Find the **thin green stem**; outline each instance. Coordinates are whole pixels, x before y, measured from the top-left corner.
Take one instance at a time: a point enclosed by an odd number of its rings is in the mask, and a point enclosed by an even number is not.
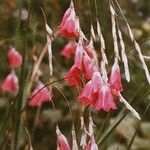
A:
[[[72,120],[73,122],[73,114],[71,108],[71,106],[67,98],[60,88],[59,88],[56,86],[54,87],[61,93],[65,100],[68,106]]]
[[[22,123],[21,118],[22,116],[20,112],[21,112],[22,106],[24,99],[24,92],[26,81],[26,74],[25,70],[26,66],[26,61],[27,47],[26,49],[27,44],[26,46],[27,37],[26,30],[23,36],[24,38],[23,42],[24,40],[23,56],[23,63],[20,75],[20,89],[19,93],[16,98],[17,102],[16,103],[16,120],[15,125],[16,123],[15,128],[15,133],[14,146],[14,150],[18,150],[19,148],[19,143],[20,131],[20,127]]]
[[[125,117],[128,113],[127,111],[125,114],[124,112],[123,116],[122,114],[120,118],[119,116],[117,120],[107,131],[107,132],[104,133],[104,134],[97,143],[100,145],[101,145],[105,142],[103,141],[107,141],[105,140],[111,135],[114,130],[120,123]]]
[[[19,35],[18,35],[21,40],[21,45],[17,46],[20,47],[22,49],[23,61],[21,70],[19,78],[20,88],[18,95],[17,95],[15,100],[16,102],[15,108],[16,110],[14,111],[15,115],[15,131],[13,145],[12,149],[14,150],[18,150],[20,145],[20,141],[19,139],[21,136],[22,117],[22,114],[20,113],[23,106],[24,102],[26,99],[25,90],[26,90],[25,86],[26,88],[26,73],[27,51],[27,33],[28,21],[26,22],[23,23],[25,24],[17,23],[19,24],[18,28]],[[21,9],[22,5],[21,1],[20,4],[18,1],[19,5],[18,7]]]

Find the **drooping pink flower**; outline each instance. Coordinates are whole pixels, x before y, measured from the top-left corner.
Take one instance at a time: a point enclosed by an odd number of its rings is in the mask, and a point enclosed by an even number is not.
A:
[[[65,77],[67,82],[70,86],[79,86],[81,84],[82,80],[81,78],[83,77],[81,77],[82,73],[80,69],[73,65],[72,67],[68,72]]]
[[[95,71],[92,76],[92,79],[86,84],[78,98],[78,101],[85,105],[89,105],[93,108],[98,111],[102,109],[108,112],[111,109],[116,109],[116,105],[113,99],[113,97],[110,89],[107,83],[104,82],[101,77],[100,72],[96,71]]]
[[[83,54],[83,50],[81,46],[81,45],[78,44],[77,49],[76,47],[75,59],[74,64],[66,75],[66,78],[68,79],[66,79],[69,85],[71,86],[75,85],[73,86],[78,86],[80,85],[82,81],[81,79],[82,77],[81,78],[82,74],[82,64]]]
[[[69,38],[69,39],[74,37],[78,37],[79,33],[79,24],[76,18],[74,8],[72,2],[71,3],[70,8],[65,12],[64,16],[60,25],[60,34],[64,37]]]
[[[18,78],[14,72],[13,72],[9,74],[8,74],[4,80],[3,81],[1,85],[1,88],[3,92],[10,92],[12,94],[16,94],[18,92],[19,88]]]
[[[85,86],[78,98],[79,102],[80,102],[85,105],[89,105],[94,98],[93,89],[93,85],[92,81],[89,81]]]
[[[121,77],[120,70],[119,66],[117,62],[116,61],[113,65],[111,72],[109,83],[110,84],[110,88],[112,92],[115,96],[118,96],[119,93],[123,91],[123,89],[121,81]]]
[[[76,50],[75,57],[74,65],[81,70],[84,75],[86,78],[87,79],[91,79],[92,73],[93,72],[92,65],[92,60],[88,55],[84,49],[83,45],[79,43],[77,46]]]
[[[99,111],[100,110],[102,109],[106,111],[107,112],[111,109],[115,109],[117,108],[115,102],[114,102],[112,94],[110,89],[108,85],[104,82],[103,81],[103,85],[99,88],[98,95],[98,96],[97,100],[93,101],[91,106],[95,109]]]
[[[75,54],[76,49],[77,45],[77,43],[75,42],[68,42],[62,50],[61,53],[61,55],[66,57],[67,58],[71,58],[73,54]]]
[[[32,92],[31,96],[31,100],[29,102],[29,106],[33,107],[38,106],[40,106],[42,103],[47,102],[51,100],[52,100],[52,94],[48,89],[47,87],[44,87],[44,84],[40,82],[37,84],[37,86],[33,92]]]
[[[57,141],[57,149],[60,150],[71,150],[70,147],[66,138],[61,132],[58,126],[56,127]]]
[[[14,49],[16,48],[11,47],[8,52],[7,55],[8,62],[11,68],[18,68],[22,63],[22,57],[19,52]]]
[[[98,150],[98,146],[95,142],[94,138],[92,136],[88,143],[86,150]]]
[[[84,51],[82,44],[78,43],[75,54],[75,59],[74,64],[69,71],[66,76],[67,79],[66,79],[68,83],[70,86],[74,85],[76,86],[81,84],[82,82],[82,78],[83,74],[86,78],[87,79],[91,79],[92,71],[92,62],[91,58],[87,55],[86,51]]]
[[[73,15],[72,13],[65,22],[63,26],[61,26],[60,31],[61,35],[64,37],[68,38],[69,39],[74,37],[78,37],[78,23],[74,16]]]
[[[103,82],[101,77],[100,72],[96,71],[95,71],[92,76],[92,79],[86,84],[78,98],[78,101],[85,105],[89,105],[90,104],[97,99],[98,95],[99,88],[101,87],[102,83]]]

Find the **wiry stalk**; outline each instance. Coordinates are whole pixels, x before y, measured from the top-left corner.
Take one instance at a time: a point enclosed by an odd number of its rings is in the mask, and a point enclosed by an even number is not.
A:
[[[23,37],[22,35],[24,43],[22,44],[24,45],[23,48],[23,62],[21,71],[20,76],[20,89],[19,93],[16,98],[17,102],[16,103],[16,114],[15,112],[16,116],[15,125],[15,130],[14,145],[13,144],[14,148],[12,149],[17,150],[19,149],[19,140],[20,142],[19,138],[21,135],[20,136],[21,131],[20,133],[20,128],[22,124],[22,116],[20,112],[21,112],[23,101],[27,100],[26,99],[25,94],[25,87],[24,87],[26,84],[26,70],[25,72],[26,64],[27,46],[26,48],[27,44],[27,34],[25,29],[23,32]]]
[[[116,23],[115,19],[116,17],[115,18],[116,14],[115,11],[110,2],[110,8],[111,16],[112,28],[112,32],[113,40],[114,48],[115,58],[119,58],[117,59],[121,58],[119,56],[119,51],[118,47],[117,36]]]
[[[39,67],[41,63],[43,58],[47,51],[47,46],[46,44],[42,51],[39,57],[35,63],[33,69],[30,80],[29,79],[29,84],[27,86],[27,95],[29,95],[31,91],[32,85],[36,76],[39,69]]]
[[[145,72],[145,74],[149,84],[150,84],[150,74],[147,66],[145,62],[144,57],[141,51],[141,49],[139,45],[135,39],[131,29],[129,25],[123,12],[118,2],[116,1],[118,0],[115,0],[116,3],[121,13],[121,14],[123,17],[127,26],[128,32],[129,32],[129,36],[134,45],[134,46],[138,53],[139,57],[140,61],[141,59],[142,66]]]
[[[125,45],[123,39],[122,34],[118,26],[118,32],[120,43],[121,48],[121,52],[122,60],[124,64],[125,76],[127,81],[130,82],[130,74],[129,70],[128,61],[125,50]]]

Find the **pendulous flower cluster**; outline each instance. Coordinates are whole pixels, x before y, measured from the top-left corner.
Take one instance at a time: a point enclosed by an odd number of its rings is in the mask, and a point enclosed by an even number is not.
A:
[[[84,105],[90,105],[93,109],[98,110],[98,111],[102,109],[106,111],[108,111],[111,109],[115,109],[117,108],[114,100],[114,96],[118,96],[119,93],[123,90],[121,80],[121,76],[118,61],[115,61],[114,65],[113,65],[110,77],[109,83],[108,83],[103,79],[102,74],[99,67],[97,57],[94,48],[94,46],[90,46],[90,42],[87,46],[87,40],[85,41],[83,34],[79,26],[79,22],[74,18],[76,18],[75,13],[72,2],[69,8],[65,13],[64,16],[60,25],[60,34],[68,39],[71,37],[76,39],[76,38],[78,34],[78,43],[70,41],[68,43],[61,52],[61,54],[67,58],[70,58],[74,53],[74,63],[70,70],[68,72],[65,77],[69,86],[82,86],[84,81],[88,81],[81,92],[78,98],[78,101],[82,103]],[[65,30],[62,29],[67,29]]]
[[[98,56],[94,48],[93,42],[97,38],[91,25],[91,37],[90,41],[87,40],[82,31],[79,24],[79,20],[77,19],[72,0],[70,6],[65,13],[61,22],[60,27],[60,34],[68,40],[68,42],[65,46],[61,52],[61,55],[67,58],[73,58],[72,56],[74,55],[74,63],[68,72],[66,73],[65,78],[69,86],[74,86],[81,90],[77,100],[80,103],[84,106],[90,106],[93,110],[98,111],[104,110],[104,111],[108,112],[112,109],[113,110],[117,109],[116,101],[117,97],[138,119],[141,119],[139,115],[122,96],[121,93],[123,90],[123,86],[121,80],[121,74],[119,64],[120,59],[116,31],[117,33],[115,19],[114,15],[115,13],[110,3],[110,8],[112,23],[112,32],[114,44],[114,51],[115,55],[114,58],[114,62],[112,66],[110,74],[109,75],[107,69],[108,63],[107,56],[105,53],[105,41],[102,34],[99,21],[97,19],[97,31],[98,35],[97,35],[100,40],[101,48],[101,62],[99,66]],[[95,141],[94,137],[93,124],[89,122],[89,131],[90,139],[87,144],[87,133],[86,128],[84,124],[84,119],[81,119],[81,125],[82,133],[80,146],[84,149],[89,150],[98,150],[98,147]],[[59,136],[58,131],[60,130],[56,130],[58,141],[58,149],[65,149],[64,147],[69,150],[70,148],[66,139],[63,135],[63,140],[59,140]],[[127,56],[125,61],[123,58],[124,67],[126,67],[125,72],[127,81],[129,81],[129,73],[127,61]],[[122,52],[126,57],[125,52],[123,45],[124,44],[119,29],[118,32],[122,48]],[[90,133],[92,129],[92,135]]]
[[[78,101],[82,104],[86,106],[90,106],[92,108],[97,111],[103,110],[107,112],[113,109],[117,108],[115,100],[118,97],[122,103],[123,102],[127,108],[134,114],[135,110],[131,107],[129,103],[121,100],[123,99],[121,93],[123,90],[121,79],[121,74],[119,64],[120,59],[118,46],[116,32],[117,32],[116,28],[116,24],[114,18],[115,13],[110,3],[110,8],[112,23],[112,33],[114,41],[114,52],[115,54],[114,59],[114,63],[112,67],[110,75],[108,77],[108,71],[105,66],[109,64],[105,52],[105,42],[101,30],[99,21],[97,19],[97,31],[98,35],[97,35],[100,40],[101,48],[101,61],[100,66],[98,62],[98,57],[93,45],[93,41],[94,41],[96,36],[94,32],[92,25],[91,28],[91,37],[90,41],[87,40],[82,31],[79,24],[79,21],[75,15],[75,12],[72,0],[70,6],[65,13],[61,22],[60,27],[60,34],[69,40],[67,45],[63,49],[60,54],[67,58],[71,58],[74,53],[74,63],[66,75],[65,78],[69,86],[73,86],[83,88],[79,96],[78,97]],[[121,39],[122,39],[119,29],[118,33]],[[136,116],[139,120],[138,112]],[[127,59],[126,62],[125,66],[127,66]],[[121,45],[123,45],[123,43],[121,40]],[[65,28],[67,30],[61,30]],[[73,42],[71,40],[74,38]],[[125,77],[128,79],[130,77]],[[125,71],[128,72],[130,71]],[[128,74],[130,73],[125,73]]]

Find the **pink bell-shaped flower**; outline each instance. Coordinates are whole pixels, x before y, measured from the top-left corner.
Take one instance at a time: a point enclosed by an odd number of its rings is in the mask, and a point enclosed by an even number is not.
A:
[[[72,1],[70,7],[65,13],[64,16],[60,25],[60,34],[64,37],[69,38],[69,39],[74,37],[78,37],[79,31],[79,24],[76,18],[74,8]]]
[[[71,58],[72,56],[73,55],[74,55],[77,47],[77,43],[75,42],[68,42],[62,50],[61,53],[61,55],[67,58]]]
[[[115,102],[114,102],[112,94],[110,89],[109,88],[109,87],[104,81],[103,84],[100,88],[98,92],[98,99],[95,101],[93,101],[92,106],[94,109],[98,110],[98,111],[102,109],[106,111],[107,112],[111,109],[115,109],[117,108]]]
[[[57,149],[60,150],[71,150],[70,147],[66,138],[61,132],[58,126],[56,127],[57,141]]]
[[[69,71],[66,76],[66,79],[68,83],[71,87],[72,85],[76,86],[79,86],[82,82],[82,78],[83,74],[86,78],[86,79],[90,79],[92,74],[92,62],[91,58],[87,55],[86,51],[84,51],[82,44],[78,43],[75,54],[75,59],[74,64]]]
[[[10,92],[12,94],[16,94],[18,92],[19,88],[18,78],[14,72],[13,72],[9,74],[8,74],[4,80],[3,81],[1,85],[1,88],[3,92]]]
[[[112,92],[115,96],[118,96],[120,92],[124,91],[123,90],[122,86],[121,79],[120,69],[118,64],[117,61],[115,61],[112,68],[109,82],[110,86],[110,88]]]
[[[92,79],[86,84],[78,98],[78,101],[85,105],[89,105],[90,104],[97,99],[98,95],[99,88],[101,87],[103,81],[102,80],[100,73],[97,71],[95,71],[92,76]]]
[[[92,76],[92,79],[86,84],[78,98],[78,101],[85,105],[89,105],[96,110],[98,110],[98,111],[102,109],[108,112],[111,109],[116,109],[116,105],[113,99],[113,97],[110,89],[108,85],[103,81],[101,77],[100,72],[96,71],[95,71]]]
[[[95,142],[94,137],[90,137],[92,138],[90,139],[86,148],[86,150],[98,150],[98,146]]]
[[[14,49],[16,48],[11,47],[8,52],[7,55],[8,62],[11,68],[18,68],[22,63],[22,57],[19,52]]]
[[[93,89],[93,85],[92,81],[89,81],[85,86],[78,98],[78,101],[85,105],[89,105],[94,98]]]
[[[75,59],[74,64],[67,74],[66,73],[66,78],[68,79],[66,79],[69,85],[71,86],[75,85],[73,86],[78,86],[80,85],[82,81],[81,79],[82,77],[81,78],[82,72],[82,67],[83,51],[82,46],[78,44],[75,55]]]
[[[67,82],[70,86],[79,86],[81,84],[82,80],[80,79],[82,79],[81,74],[82,76],[82,73],[80,69],[73,65],[72,67],[66,75],[65,77]]]
[[[42,103],[47,102],[52,100],[52,94],[48,89],[47,87],[44,87],[44,84],[40,82],[39,82],[37,86],[33,92],[32,92],[31,96],[31,100],[29,102],[29,106],[33,107],[38,106],[40,106]]]

